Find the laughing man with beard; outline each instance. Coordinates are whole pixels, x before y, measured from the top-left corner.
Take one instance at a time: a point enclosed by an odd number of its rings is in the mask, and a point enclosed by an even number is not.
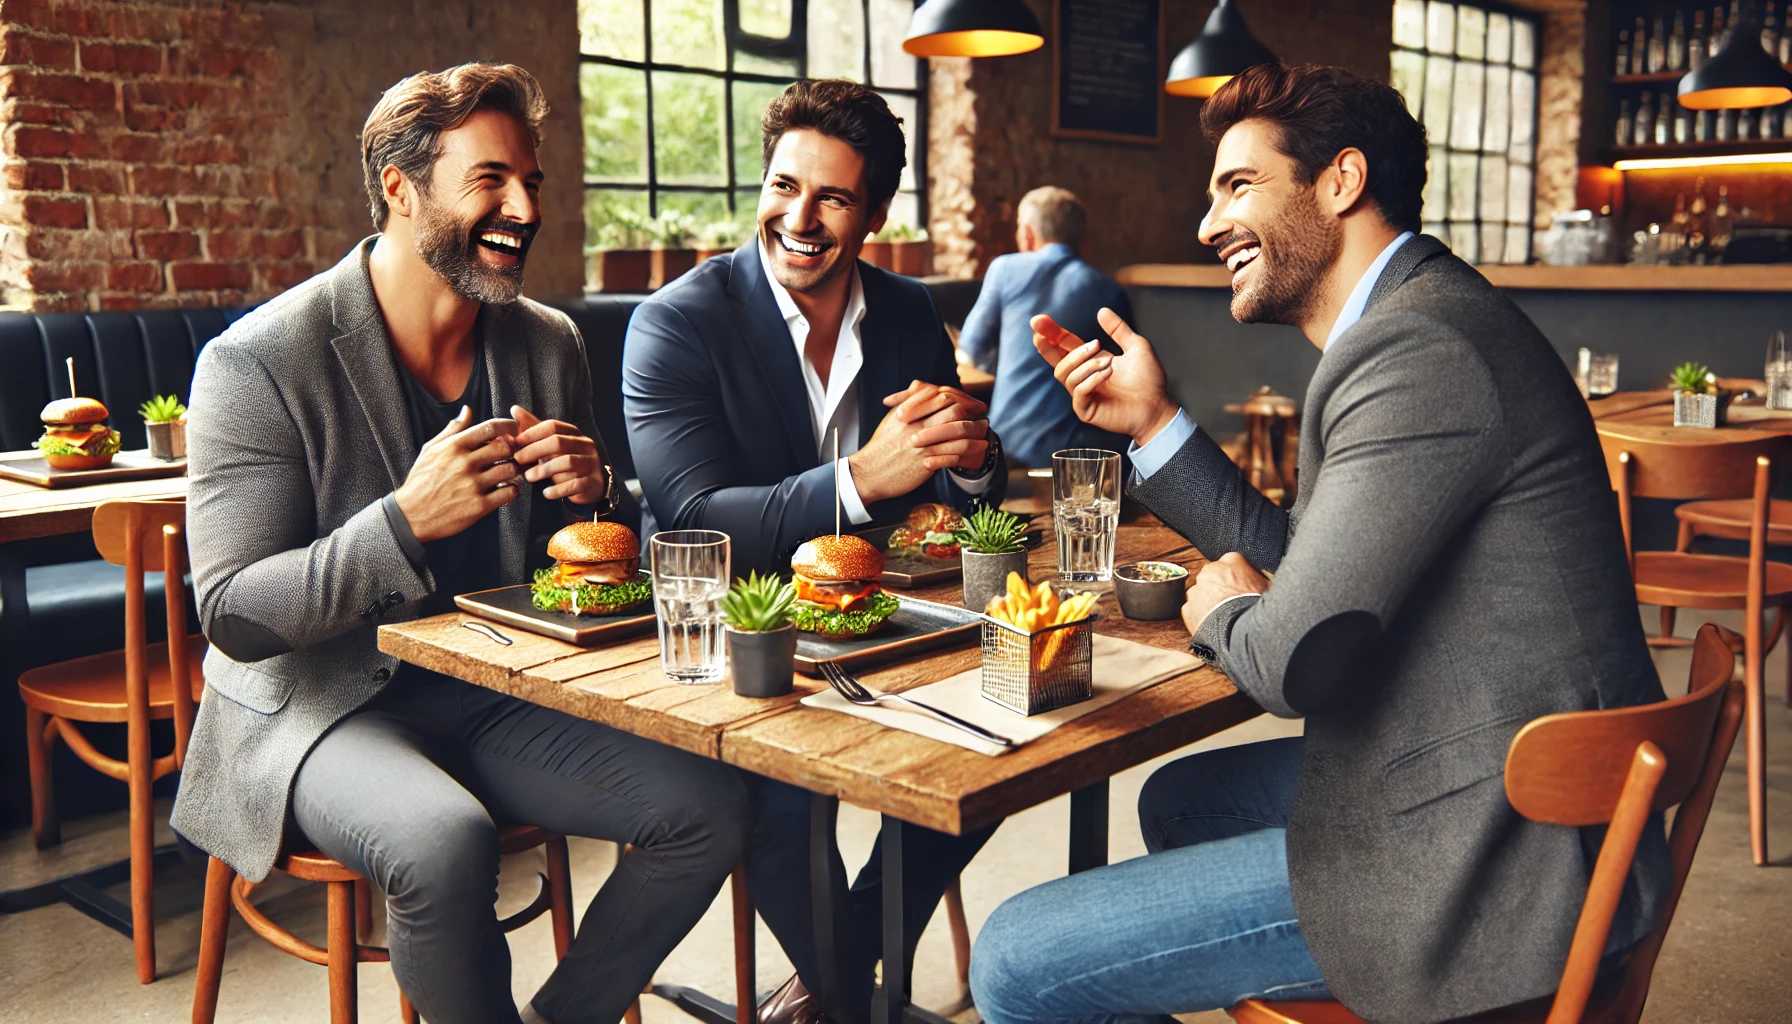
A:
[[[1337,1000],[1369,1020],[1438,1022],[1544,996],[1556,988],[1602,833],[1525,821],[1507,803],[1501,773],[1511,737],[1542,714],[1658,702],[1663,694],[1643,641],[1612,493],[1588,410],[1549,343],[1507,298],[1437,240],[1417,233],[1426,167],[1426,136],[1393,89],[1335,68],[1258,66],[1232,79],[1204,106],[1201,126],[1218,147],[1200,237],[1231,268],[1235,319],[1295,325],[1323,354],[1305,393],[1296,506],[1283,512],[1252,489],[1209,436],[1171,401],[1151,345],[1106,309],[1101,323],[1123,350],[1112,356],[1038,316],[1034,341],[1084,421],[1134,438],[1135,496],[1210,557],[1182,611],[1195,648],[1268,712],[1305,719],[1304,736],[1202,753],[1161,767],[1143,788],[1138,812],[1149,855],[1047,884],[1008,900],[985,923],[971,961],[976,1006],[990,1024],[1123,1020],[1221,1008],[1246,997]],[[1660,818],[1647,827],[1606,947],[1605,977],[1652,925],[1670,878]]]
[[[205,633],[207,694],[192,734],[172,823],[181,834],[250,880],[264,879],[281,848],[312,845],[370,879],[387,897],[391,962],[403,991],[430,1022],[615,1022],[712,899],[745,846],[746,793],[732,770],[674,749],[398,662],[375,648],[375,626],[445,609],[453,594],[522,581],[535,538],[609,510],[613,483],[594,429],[591,382],[581,340],[567,316],[521,297],[524,266],[541,221],[537,148],[546,105],[536,80],[516,65],[470,64],[400,80],[378,102],[361,133],[365,184],[377,234],[356,245],[339,264],[248,315],[203,350],[193,380],[188,512],[192,564]],[[634,844],[593,900],[570,950],[521,1014],[511,996],[509,951],[494,914],[499,822]]]

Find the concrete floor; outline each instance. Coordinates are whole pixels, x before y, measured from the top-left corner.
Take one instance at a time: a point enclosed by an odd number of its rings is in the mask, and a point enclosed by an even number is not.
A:
[[[1792,956],[1783,937],[1792,906],[1792,713],[1781,701],[1788,670],[1783,647],[1768,664],[1771,836],[1776,866],[1755,869],[1749,861],[1742,744],[1737,744],[1658,968],[1645,1019],[1659,1022],[1792,1021]],[[157,880],[159,981],[146,987],[136,984],[130,942],[62,904],[0,918],[0,1022],[173,1021],[187,1019],[191,1000],[202,872],[181,865]],[[236,922],[231,930],[218,1021],[278,1024],[326,1019],[324,971],[276,952]],[[1004,897],[1063,872],[1067,802],[1061,798],[1010,819],[964,875],[964,895],[973,932]],[[11,889],[119,858],[126,848],[123,812],[67,824],[61,849],[36,852],[27,832],[0,836],[0,886]],[[659,981],[693,985],[719,995],[732,994],[729,914],[726,891],[656,974]],[[319,942],[323,932],[323,889],[280,878],[258,890],[258,903],[277,921]],[[944,921],[935,920],[923,940],[916,970],[917,1001],[930,1007],[951,1004],[959,995]],[[1116,860],[1143,854],[1133,807],[1154,762],[1113,778],[1110,854]],[[544,921],[512,935],[515,993],[524,1001],[541,982],[552,964],[551,939]],[[359,967],[362,1022],[397,1021],[396,989],[385,964]],[[614,848],[607,843],[573,840],[574,901],[587,901],[614,862]],[[528,853],[505,863],[499,911],[513,910],[531,899],[540,856]],[[848,864],[861,863],[875,838],[876,818],[854,808],[841,808],[841,839]],[[788,962],[761,923],[758,932],[757,984],[766,990],[789,975]],[[1288,734],[1298,726],[1265,716],[1208,742],[1212,747]],[[1687,655],[1668,651],[1656,659],[1671,694],[1684,691]],[[642,1006],[648,1024],[671,1024],[689,1018],[649,996]],[[1189,1024],[1225,1021],[1223,1013],[1184,1016]]]

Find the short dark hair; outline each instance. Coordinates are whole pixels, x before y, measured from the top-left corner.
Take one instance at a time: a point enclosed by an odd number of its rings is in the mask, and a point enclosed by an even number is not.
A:
[[[795,82],[769,105],[762,120],[762,179],[767,169],[778,141],[788,130],[811,129],[846,142],[863,157],[870,209],[879,209],[889,202],[897,189],[906,160],[906,145],[901,118],[893,114],[884,98],[864,84],[836,79],[816,79]]]
[[[541,145],[541,125],[549,109],[539,83],[527,70],[512,64],[466,63],[437,72],[421,72],[408,76],[386,90],[366,120],[361,137],[364,180],[374,227],[383,231],[389,213],[380,176],[386,166],[393,165],[418,186],[428,188],[433,167],[441,152],[440,135],[457,127],[479,109],[495,109],[512,115],[527,128],[533,145]]]
[[[1368,166],[1368,192],[1389,224],[1399,230],[1418,230],[1426,175],[1427,141],[1424,127],[1410,114],[1401,95],[1391,87],[1336,66],[1310,65],[1258,65],[1230,79],[1208,100],[1200,116],[1203,133],[1215,144],[1232,125],[1254,118],[1277,125],[1280,151],[1292,158],[1307,184],[1346,147],[1363,152]]]

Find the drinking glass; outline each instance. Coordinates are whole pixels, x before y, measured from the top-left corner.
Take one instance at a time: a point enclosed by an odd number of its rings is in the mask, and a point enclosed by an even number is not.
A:
[[[1767,347],[1765,365],[1766,400],[1768,408],[1778,410],[1792,409],[1792,345],[1785,330],[1776,330],[1770,334]]]
[[[1584,358],[1585,369],[1586,392],[1593,396],[1601,396],[1613,394],[1618,387],[1619,356],[1615,353],[1589,352]]]
[[[1111,580],[1121,494],[1121,465],[1119,453],[1098,449],[1065,449],[1052,454],[1053,510],[1057,549],[1058,578],[1065,582],[1103,582]]]
[[[661,531],[650,538],[650,557],[662,669],[666,676],[680,683],[712,683],[721,680],[725,670],[724,631],[721,602],[730,578],[730,539],[726,533],[707,530]]]

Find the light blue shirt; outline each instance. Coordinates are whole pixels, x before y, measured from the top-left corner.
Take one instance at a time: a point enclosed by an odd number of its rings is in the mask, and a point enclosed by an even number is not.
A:
[[[1146,479],[1162,468],[1193,435],[1197,424],[1180,408],[1174,419],[1144,446],[1129,445],[1129,456],[1138,479]],[[1348,296],[1326,340],[1327,347],[1359,320],[1363,314],[1370,294],[1392,257],[1404,243],[1413,237],[1413,232],[1405,230],[1384,248],[1359,279]]]

